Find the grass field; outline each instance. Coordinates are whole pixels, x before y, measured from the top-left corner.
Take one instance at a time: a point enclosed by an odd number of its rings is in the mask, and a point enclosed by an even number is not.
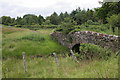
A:
[[[2,76],[4,78],[117,78],[118,76],[118,56],[115,56],[116,53],[110,51],[100,47],[96,45],[86,44],[81,44],[81,46],[80,48],[82,53],[96,54],[94,59],[88,59],[90,60],[85,59],[79,59],[79,63],[76,63],[72,57],[58,57],[59,65],[56,64],[54,57],[50,56],[46,57],[48,55],[54,52],[57,53],[57,56],[64,56],[61,54],[68,54],[69,52],[69,50],[65,47],[59,44],[55,41],[51,39],[50,34],[53,30],[51,29],[42,29],[35,31],[30,30],[28,29],[24,29],[12,27],[3,27],[2,30],[2,54],[3,59],[2,64],[2,71],[3,69]],[[29,72],[24,72],[23,60],[21,59],[22,57],[22,52],[24,52],[26,53],[27,71]],[[105,55],[106,53],[108,54],[108,53],[112,54],[110,57],[98,59],[99,56],[97,55],[101,55],[103,57],[107,56]],[[43,57],[36,58],[38,57],[31,57],[36,55],[44,56]],[[81,56],[80,58],[82,57],[85,58],[85,56]]]
[[[1,30],[3,31],[2,34],[3,32],[2,37],[2,42],[3,40],[2,45],[3,46],[2,49],[4,59],[6,57],[20,57],[22,53],[22,52],[26,52],[26,54],[27,56],[32,55],[44,55],[49,54],[54,52],[59,53],[66,53],[68,51],[67,48],[64,47],[59,44],[53,40],[51,39],[50,34],[53,31],[50,29],[44,29],[36,31],[28,30],[28,29],[12,28],[5,28],[5,27]]]
[[[75,62],[72,57],[60,58],[58,58],[59,62],[59,67],[55,62],[55,61],[53,57],[49,57],[47,58],[36,58],[32,59],[30,58],[26,58],[27,64],[27,71],[29,72],[24,72],[23,60],[19,59],[10,59],[12,58],[3,61],[3,77],[10,78],[118,78],[118,67],[117,62],[118,64],[118,58],[112,57],[107,60],[85,60],[81,61],[78,63]]]

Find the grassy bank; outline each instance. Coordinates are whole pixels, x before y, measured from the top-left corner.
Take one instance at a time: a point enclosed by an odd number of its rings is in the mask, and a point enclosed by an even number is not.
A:
[[[52,31],[52,29],[43,29],[36,31],[28,30],[28,29],[12,28],[6,28],[4,27],[3,29],[2,42],[3,40],[2,45],[3,46],[2,49],[3,56],[4,58],[9,57],[20,57],[22,53],[22,52],[26,52],[26,54],[27,56],[32,55],[44,55],[49,54],[54,52],[59,53],[65,53],[67,52],[67,48],[64,47],[51,39],[50,34]]]

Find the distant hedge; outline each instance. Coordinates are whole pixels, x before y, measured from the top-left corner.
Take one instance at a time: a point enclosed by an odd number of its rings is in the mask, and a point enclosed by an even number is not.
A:
[[[57,25],[16,25],[16,27],[24,28],[28,28],[33,30],[37,30],[43,28],[57,28],[59,26]]]

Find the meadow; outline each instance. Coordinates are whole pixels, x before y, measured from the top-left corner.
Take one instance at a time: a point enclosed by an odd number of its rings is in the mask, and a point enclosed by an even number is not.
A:
[[[49,33],[53,31],[50,29],[45,29],[34,31],[27,29],[14,28],[10,28],[4,27],[2,30],[2,46],[3,58],[10,57],[16,57],[20,58],[20,57],[22,54],[22,52],[26,52],[27,57],[28,56],[37,55],[42,55],[40,56],[48,54],[55,52],[58,53],[58,52],[61,53],[65,53],[67,50],[68,49],[63,46],[59,44],[55,41],[51,39],[50,35],[51,34]]]
[[[107,60],[96,60],[98,59],[90,60],[82,60],[78,63],[75,62],[72,57],[65,57],[67,58],[60,57],[58,58],[59,62],[59,65],[57,65],[54,59],[54,57],[49,57],[45,58],[36,58],[30,59],[32,58],[26,58],[27,66],[27,72],[24,72],[23,60],[21,59],[12,59],[10,58],[6,60],[3,60],[3,64],[2,65],[3,69],[3,73],[2,77],[5,78],[118,78],[118,57],[112,57]]]
[[[4,4],[8,3],[8,7],[2,8],[0,9],[7,9],[5,10],[11,12],[15,14],[12,14],[4,12],[2,12],[6,14],[2,14],[0,18],[0,61],[2,57],[2,64],[0,62],[0,66],[2,65],[2,78],[30,78],[67,78],[94,78],[103,79],[107,80],[113,78],[116,80],[120,77],[118,70],[119,70],[119,66],[118,64],[119,62],[120,50],[119,50],[115,52],[109,49],[107,49],[107,47],[112,46],[113,48],[112,41],[114,44],[114,37],[112,40],[112,36],[110,36],[111,40],[107,40],[109,37],[104,36],[105,35],[100,34],[99,37],[102,41],[102,36],[106,37],[104,38],[106,42],[110,41],[110,44],[106,44],[106,49],[104,46],[104,48],[97,45],[91,44],[86,44],[88,43],[83,44],[81,43],[80,46],[75,46],[76,52],[73,50],[75,52],[73,52],[64,46],[60,44],[55,40],[51,38],[50,33],[55,32],[60,32],[66,35],[66,34],[73,33],[79,31],[91,31],[112,35],[119,35],[120,19],[120,13],[119,8],[120,2],[114,2],[96,1],[99,2],[94,1],[90,7],[91,2],[90,4],[86,6],[86,1],[82,6],[78,3],[82,3],[77,0],[77,4],[74,5],[73,2],[66,0],[67,5],[72,6],[71,8],[66,8],[69,6],[64,6],[63,2],[61,2],[65,0],[60,0],[51,4],[52,2],[51,0],[50,5],[44,4],[43,8],[39,7],[42,5],[36,5],[38,6],[32,8],[31,6],[35,4],[34,2],[40,3],[40,2],[31,0],[26,2],[20,2],[24,0],[16,2],[12,0],[12,4],[10,6],[9,2],[4,2],[0,4]],[[26,3],[24,7],[24,4],[18,6],[18,11],[16,5],[22,3]],[[73,39],[72,38],[68,36],[70,43]],[[50,8],[47,11],[47,13],[45,8]],[[43,10],[40,10],[42,11],[36,10],[40,8]],[[13,1],[15,5],[15,8],[11,8],[14,6]],[[49,16],[45,16],[45,14],[49,14]],[[47,0],[47,2],[43,1],[46,3],[50,3]],[[51,11],[55,11],[52,14]],[[75,9],[71,11],[70,10],[70,9]],[[30,2],[32,4],[29,6]],[[66,9],[70,11],[63,10]],[[80,49],[80,55],[79,53],[78,55],[79,51]],[[31,13],[26,13],[26,12],[30,12]],[[83,41],[81,42],[86,42],[87,41]],[[96,6],[94,6],[94,2]],[[99,7],[96,5],[97,3]],[[76,7],[78,4],[78,8]],[[92,39],[92,35],[90,35],[91,37]],[[56,11],[57,8],[57,13]],[[85,36],[87,35],[82,35]],[[78,37],[80,36],[75,36]]]
[[[81,49],[81,53],[86,54],[88,55],[80,55],[82,56],[76,55],[78,57],[79,63],[76,63],[71,55],[71,57],[70,58],[67,54],[69,53],[69,50],[65,47],[61,45],[57,42],[56,41],[51,39],[50,34],[52,31],[53,33],[53,29],[40,29],[35,31],[27,29],[22,28],[8,27],[3,27],[2,30],[2,75],[3,78],[118,78],[118,56],[115,55],[119,53],[120,52],[113,52],[109,50],[102,48],[96,45],[88,44],[81,44],[80,51]],[[24,66],[22,58],[22,53],[25,52],[26,54],[26,58],[25,56],[27,67],[27,72],[24,72]],[[59,65],[57,65],[53,56],[49,56],[54,52],[57,54]],[[85,57],[89,57],[90,54],[94,54],[94,58],[92,59],[88,59]],[[110,54],[112,56],[106,56],[106,54]]]

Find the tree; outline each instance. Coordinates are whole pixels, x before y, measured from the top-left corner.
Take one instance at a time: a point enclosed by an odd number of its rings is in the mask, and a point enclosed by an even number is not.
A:
[[[10,25],[11,23],[11,17],[7,16],[2,16],[2,24],[6,25]]]
[[[70,17],[71,16],[67,13],[69,12],[66,12],[63,14],[64,18]]]
[[[38,22],[40,26],[45,20],[43,16],[39,15],[38,18]]]
[[[114,14],[118,14],[120,11],[120,7],[119,9],[120,2],[107,2],[103,4],[101,8],[96,9],[97,14],[96,12],[98,18],[103,22],[101,23],[107,23],[106,18],[107,17],[109,17],[113,15]]]
[[[24,21],[23,19],[25,25],[31,25],[38,24],[38,19],[36,15],[31,14],[27,14],[23,16]]]
[[[59,16],[60,23],[60,25],[63,20],[64,22],[64,14],[61,12]]]
[[[58,25],[60,22],[60,20],[57,13],[55,12],[50,16],[50,20],[51,24]]]
[[[81,12],[81,10],[79,6],[77,9],[72,11],[70,14],[70,16],[74,19],[75,19],[75,15],[80,12]]]
[[[75,15],[75,20],[77,23],[77,25],[80,25],[86,22],[87,20],[86,12],[87,11],[83,10],[79,12]]]
[[[23,25],[24,23],[23,21],[22,23],[22,18],[21,17],[17,17],[16,22],[17,25]]]
[[[86,16],[87,20],[90,20],[94,21],[94,19],[93,12],[95,11],[88,9],[86,13]]]
[[[11,24],[9,25],[13,26],[17,24],[16,23],[15,18],[11,18]]]
[[[115,27],[120,27],[120,14],[116,15],[115,14],[107,18],[108,23],[110,24],[112,29],[113,33],[115,32]]]
[[[46,21],[41,24],[45,25],[51,25],[50,20],[45,20]]]
[[[75,29],[74,28],[75,22],[73,21],[72,20],[70,17],[67,17],[63,20],[65,21],[61,23],[61,24],[57,29],[57,31],[61,31],[66,34],[67,34],[71,31]]]

